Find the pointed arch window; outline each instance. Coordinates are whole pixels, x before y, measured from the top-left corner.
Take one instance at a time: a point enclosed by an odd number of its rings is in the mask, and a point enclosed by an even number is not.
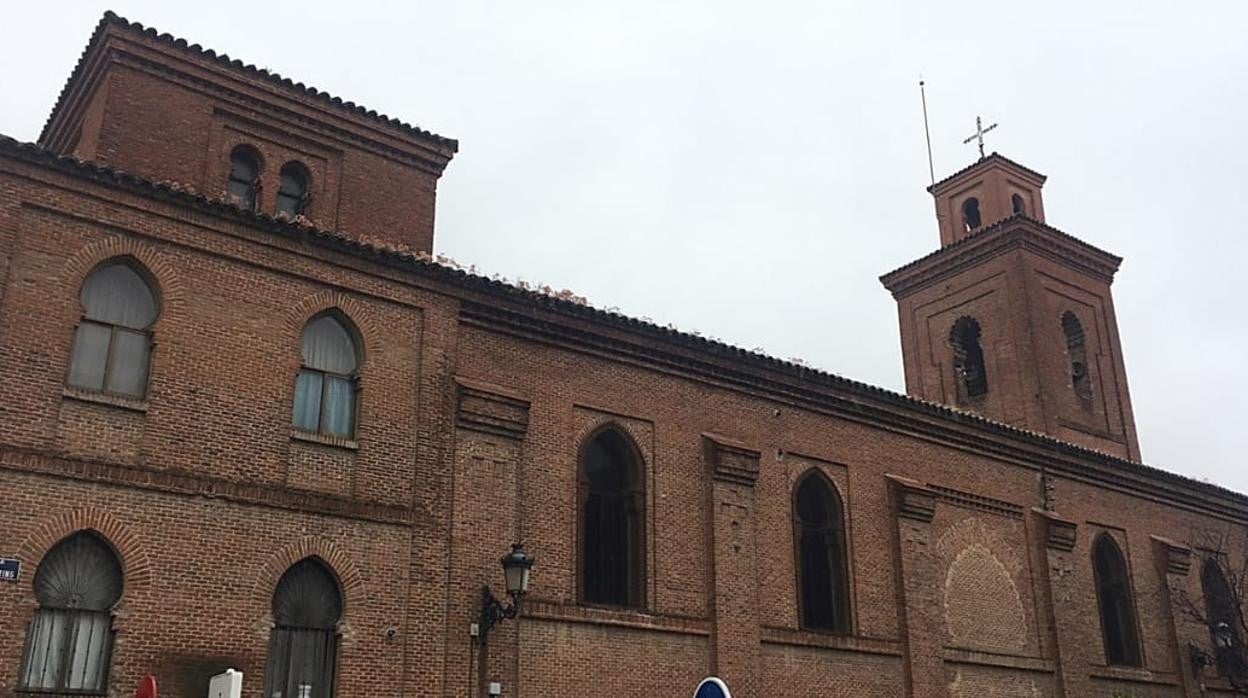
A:
[[[951,330],[949,340],[953,353],[953,365],[958,393],[959,402],[963,403],[981,398],[988,393],[988,384],[984,357],[981,341],[981,331],[979,323],[969,316],[963,316],[957,320]]]
[[[980,209],[980,203],[976,197],[969,197],[962,203],[963,222],[964,232],[970,232],[982,226],[982,219]]]
[[[342,615],[342,595],[336,578],[322,563],[312,558],[306,558],[291,566],[279,580],[273,598],[274,627],[270,636],[264,695],[270,698],[333,698],[338,646],[337,627]]]
[[[800,480],[794,491],[794,534],[797,551],[798,594],[802,627],[847,634],[851,630],[843,504],[833,485],[820,473],[813,471]]]
[[[296,429],[345,438],[353,438],[355,434],[357,395],[357,373],[359,361],[359,349],[355,332],[339,314],[332,312],[316,316],[306,325],[301,336],[302,366],[297,377],[292,422]]]
[[[1090,402],[1093,396],[1087,361],[1085,335],[1081,323],[1073,312],[1067,311],[1062,316],[1061,322],[1066,344],[1066,349],[1069,361],[1070,380],[1073,390],[1080,399],[1086,402]]]
[[[230,159],[230,168],[227,180],[226,192],[228,202],[248,210],[255,210],[257,195],[259,187],[260,157],[250,146],[240,145],[231,152]]]
[[[285,164],[282,168],[280,174],[280,184],[277,196],[276,213],[285,215],[292,218],[305,213],[309,197],[310,181],[310,176],[307,170],[301,163],[291,161]]]
[[[1241,625],[1237,611],[1234,595],[1217,558],[1211,557],[1205,560],[1201,573],[1201,583],[1207,622],[1211,634],[1210,645],[1214,650],[1214,655],[1219,675],[1227,677],[1244,677],[1245,670],[1239,649],[1241,645],[1240,629]],[[1229,647],[1221,647],[1218,639],[1212,630],[1223,623],[1230,629],[1231,643]]]
[[[582,600],[586,603],[638,608],[644,605],[645,570],[644,566],[645,506],[644,471],[636,446],[615,428],[607,428],[592,438],[584,448],[580,465],[580,575]]]
[[[1140,666],[1141,660],[1136,619],[1127,566],[1124,556],[1112,536],[1103,532],[1094,543],[1093,552],[1094,573],[1107,663],[1113,665]]]
[[[133,398],[142,398],[146,393],[148,379],[151,345],[150,327],[159,315],[156,297],[146,280],[128,262],[114,261],[103,264],[90,273],[82,285],[80,294],[83,316],[75,332],[67,383],[74,387]]]
[[[120,600],[123,588],[122,566],[109,546],[96,535],[83,531],[59,541],[41,561],[35,573],[34,588],[39,607],[29,627],[23,664],[19,680],[19,691],[58,692],[102,695],[106,693],[113,640],[111,608]]]

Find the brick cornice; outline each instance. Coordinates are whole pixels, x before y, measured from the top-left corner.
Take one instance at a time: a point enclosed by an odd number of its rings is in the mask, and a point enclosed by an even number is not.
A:
[[[896,475],[886,474],[885,478],[890,484],[893,494],[897,516],[903,518],[925,523],[930,523],[934,517],[937,498],[936,492],[917,481]]]
[[[456,413],[456,426],[466,430],[480,432],[517,440],[523,440],[528,428],[530,401],[501,387],[457,376],[455,380],[458,390]]]
[[[1051,512],[1036,508],[1032,511],[1043,521],[1046,547],[1059,552],[1072,552],[1077,542],[1077,523],[1063,518]]]
[[[726,437],[705,433],[703,438],[707,461],[713,478],[717,480],[752,487],[756,484],[759,474],[760,453]]]
[[[882,283],[896,299],[901,299],[921,289],[982,264],[987,260],[1010,252],[1024,250],[1041,256],[1107,283],[1111,283],[1122,259],[1099,249],[1061,231],[1019,214],[988,227],[979,232],[880,277]]]
[[[1191,547],[1164,537],[1156,535],[1150,535],[1151,539],[1160,552],[1159,558],[1164,562],[1166,574],[1185,576],[1189,573],[1191,566],[1192,551]]]

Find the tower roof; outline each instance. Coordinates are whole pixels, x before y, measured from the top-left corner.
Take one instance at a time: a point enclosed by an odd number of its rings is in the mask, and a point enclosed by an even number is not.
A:
[[[993,164],[1004,165],[1022,172],[1038,180],[1037,184],[1042,184],[1047,180],[1046,176],[1020,164],[994,151],[990,154],[961,169],[929,186],[926,190],[930,193],[936,194],[947,186],[973,171]]]
[[[277,73],[218,53],[213,50],[129,20],[111,11],[105,12],[59,96],[40,134],[39,143],[46,143],[54,124],[67,104],[75,86],[94,56],[102,47],[104,40],[110,29],[137,37],[142,36],[178,50],[191,57],[210,60],[233,71],[279,86],[294,96],[312,99],[341,111],[381,124],[409,137],[414,136],[455,152],[459,149],[457,140],[445,137],[332,95],[317,88],[285,77]]]

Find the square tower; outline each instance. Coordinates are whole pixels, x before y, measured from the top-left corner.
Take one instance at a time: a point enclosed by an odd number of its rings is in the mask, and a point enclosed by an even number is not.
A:
[[[1138,462],[1140,456],[1110,288],[1121,259],[1045,224],[1041,191],[1046,177],[995,153],[928,188],[935,200],[942,248],[880,278],[898,302],[907,391],[912,396],[965,409],[1004,422]]]

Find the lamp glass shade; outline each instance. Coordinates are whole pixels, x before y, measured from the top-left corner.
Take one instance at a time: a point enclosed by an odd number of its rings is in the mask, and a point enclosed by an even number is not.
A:
[[[520,544],[513,544],[511,552],[504,556],[501,562],[504,572],[507,593],[512,596],[522,595],[528,591],[531,569],[535,559],[525,553]]]
[[[1232,647],[1233,642],[1233,635],[1230,626],[1224,622],[1219,622],[1214,626],[1213,631],[1215,641],[1220,649]]]

